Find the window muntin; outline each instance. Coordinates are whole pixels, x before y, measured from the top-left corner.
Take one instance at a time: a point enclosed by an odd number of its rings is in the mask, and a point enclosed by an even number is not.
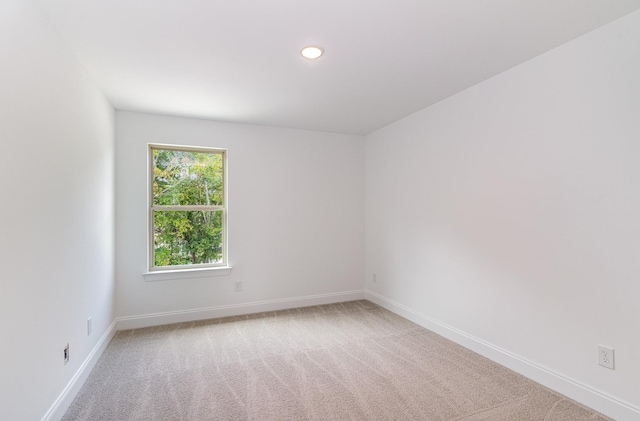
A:
[[[222,149],[201,148],[167,145],[149,145],[150,188],[149,209],[150,230],[149,251],[149,270],[171,270],[185,268],[195,268],[226,265],[226,151]]]

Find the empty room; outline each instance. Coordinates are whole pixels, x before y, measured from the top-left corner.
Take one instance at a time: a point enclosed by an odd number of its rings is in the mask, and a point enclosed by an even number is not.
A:
[[[125,0],[3,0],[0,4],[0,128],[3,176],[0,210],[0,357],[0,419],[13,421],[130,420],[640,420],[640,0],[391,0],[173,1]]]

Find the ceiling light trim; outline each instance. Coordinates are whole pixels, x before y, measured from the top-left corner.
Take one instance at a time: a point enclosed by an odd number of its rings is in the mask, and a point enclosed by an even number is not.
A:
[[[300,54],[305,58],[309,60],[315,60],[319,58],[323,55],[325,51],[322,47],[316,46],[309,46],[305,47],[300,50]]]

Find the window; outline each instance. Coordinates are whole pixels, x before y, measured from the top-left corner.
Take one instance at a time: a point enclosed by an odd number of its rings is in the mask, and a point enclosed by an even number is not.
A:
[[[149,145],[149,271],[226,266],[226,150],[219,149],[166,145]]]

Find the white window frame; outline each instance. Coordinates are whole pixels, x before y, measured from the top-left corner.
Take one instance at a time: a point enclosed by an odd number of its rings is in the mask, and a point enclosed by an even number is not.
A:
[[[148,145],[148,163],[147,168],[148,180],[147,184],[148,196],[148,242],[147,251],[149,272],[145,273],[145,278],[152,281],[170,279],[177,277],[195,277],[212,274],[213,270],[217,271],[222,269],[219,274],[227,275],[231,269],[228,265],[228,248],[227,243],[228,235],[227,224],[228,202],[227,149],[221,148],[203,147],[152,143]],[[153,150],[169,150],[218,154],[222,155],[223,188],[222,197],[222,205],[192,205],[160,206],[154,205],[153,189],[154,171]],[[159,210],[172,211],[209,210],[214,211],[222,211],[222,262],[185,265],[161,266],[154,266],[154,251],[155,246],[154,235],[154,212]]]

